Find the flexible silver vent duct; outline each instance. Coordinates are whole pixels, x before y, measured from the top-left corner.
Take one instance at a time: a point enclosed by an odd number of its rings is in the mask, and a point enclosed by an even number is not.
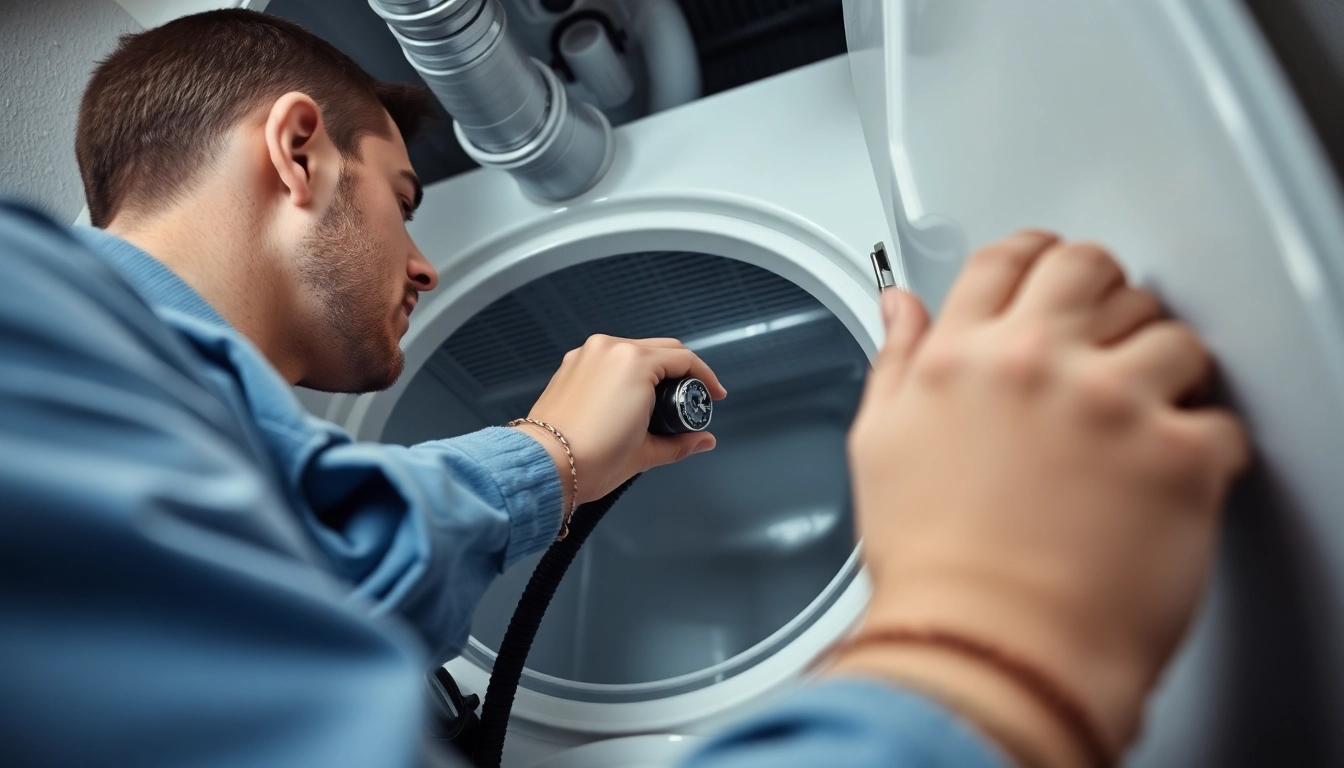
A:
[[[613,138],[608,120],[593,106],[570,100],[561,82],[545,64],[529,58],[508,32],[506,16],[498,0],[368,0],[374,11],[385,20],[411,63],[453,117],[455,134],[466,152],[481,165],[510,171],[527,195],[546,201],[566,200],[583,193],[599,181],[611,161]]]

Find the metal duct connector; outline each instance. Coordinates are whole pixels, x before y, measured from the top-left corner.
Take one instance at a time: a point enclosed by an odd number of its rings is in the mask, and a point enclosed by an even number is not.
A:
[[[547,201],[567,200],[588,190],[600,180],[610,163],[614,141],[609,123],[599,109],[569,99],[561,82],[545,64],[529,58],[507,31],[507,18],[498,0],[368,0],[374,11],[385,20],[406,56],[454,119],[454,130],[465,151],[481,165],[510,171],[528,196]]]

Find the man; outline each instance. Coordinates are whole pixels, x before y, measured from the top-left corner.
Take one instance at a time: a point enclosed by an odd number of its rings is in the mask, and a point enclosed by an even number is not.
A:
[[[338,428],[302,414],[288,387],[295,384],[352,392],[389,385],[401,371],[398,341],[419,294],[438,280],[404,230],[420,194],[402,140],[425,109],[415,93],[375,83],[338,52],[289,23],[245,12],[216,12],[179,20],[129,39],[94,73],[81,110],[77,149],[95,226],[76,243],[36,215],[8,206],[0,215],[0,240],[9,251],[0,288],[0,493],[14,505],[0,521],[8,691],[22,713],[6,720],[6,743],[20,764],[410,765],[438,758],[421,744],[420,675],[462,647],[471,610],[493,574],[552,540],[571,505],[602,496],[636,471],[714,447],[711,435],[653,438],[644,430],[657,380],[693,373],[726,395],[705,365],[675,341],[594,339],[568,358],[530,415],[568,437],[531,424],[408,448],[354,444]],[[1208,559],[1218,501],[1245,456],[1237,426],[1225,414],[1176,406],[1209,375],[1207,356],[1189,332],[1158,320],[1153,298],[1131,288],[1107,254],[1027,232],[986,252],[967,269],[935,330],[913,296],[887,296],[890,332],[851,442],[858,512],[877,592],[862,642],[839,651],[833,681],[718,740],[693,765],[801,765],[848,753],[851,764],[995,765],[1003,752],[1044,765],[1076,765],[1097,743],[1114,754],[1133,738],[1142,701],[1192,609]],[[1000,646],[1072,705],[1061,711],[1002,665],[949,646],[893,640],[902,626]],[[1138,574],[1128,558],[1142,549],[1153,563]]]
[[[388,387],[404,365],[398,344],[421,292],[433,289],[439,279],[405,230],[422,193],[403,140],[430,111],[425,92],[376,82],[335,49],[290,22],[249,12],[225,11],[184,18],[125,40],[94,72],[81,104],[76,148],[93,225],[77,235],[134,289],[206,364],[193,375],[193,402],[229,427],[266,470],[287,513],[266,521],[263,531],[237,532],[238,514],[196,517],[213,535],[240,536],[273,555],[319,566],[349,588],[361,611],[404,622],[428,657],[418,670],[456,655],[466,641],[472,610],[493,577],[514,562],[550,544],[573,506],[601,497],[636,472],[714,447],[713,435],[652,436],[646,431],[657,380],[694,374],[720,399],[726,393],[703,362],[675,341],[595,338],[569,358],[529,415],[537,422],[409,448],[357,444],[338,428],[305,415],[290,390],[298,384],[329,391],[360,392]],[[244,589],[211,598],[213,615],[260,609],[265,601]],[[294,691],[307,687],[313,670],[268,673],[268,683]],[[325,632],[316,623],[294,629],[293,644]],[[247,568],[258,552],[234,561],[251,582],[262,578]],[[275,721],[280,711],[229,715]],[[213,505],[262,503],[210,496]],[[129,456],[134,442],[119,435]]]
[[[570,358],[529,416],[555,427],[573,449],[573,473],[565,444],[539,424],[487,430],[452,441],[406,449],[353,444],[339,429],[304,416],[289,391],[294,384],[325,391],[362,392],[387,388],[402,373],[400,342],[421,292],[433,290],[439,278],[405,230],[422,194],[404,143],[430,111],[425,92],[374,81],[334,48],[289,22],[260,14],[226,11],[189,17],[127,39],[94,73],[82,100],[76,150],[94,226],[79,234],[213,361],[223,389],[236,390],[306,531],[335,575],[355,585],[356,593],[409,620],[436,659],[451,657],[464,644],[471,610],[494,574],[555,539],[564,510],[604,495],[636,472],[713,447],[712,434],[654,437],[646,431],[656,380],[690,374],[703,378],[717,398],[725,395],[711,370],[674,340],[594,340]]]

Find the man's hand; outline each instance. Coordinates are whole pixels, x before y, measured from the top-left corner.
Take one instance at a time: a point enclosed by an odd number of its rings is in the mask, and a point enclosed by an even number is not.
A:
[[[1211,355],[1188,327],[1165,319],[1151,293],[1130,287],[1113,257],[1095,245],[1061,243],[1054,235],[1026,231],[982,250],[969,261],[934,328],[917,298],[892,290],[883,298],[890,334],[875,366],[849,442],[858,523],[875,592],[865,627],[935,628],[974,637],[1033,664],[1078,698],[1117,754],[1136,736],[1144,700],[1187,626],[1209,573],[1221,505],[1231,482],[1249,460],[1240,422],[1224,411],[1186,405],[1203,394],[1211,374]],[[1056,724],[1008,680],[947,650],[892,647],[856,651],[836,664],[837,671],[882,674],[958,698],[972,710],[997,712],[1056,766],[1076,762]]]
[[[656,385],[662,380],[693,376],[703,381],[716,401],[728,394],[707,365],[675,339],[628,340],[595,334],[582,347],[567,353],[561,366],[530,412],[528,417],[552,424],[566,436],[573,452],[579,479],[579,505],[601,498],[632,476],[659,465],[674,463],[694,453],[712,450],[716,438],[708,432],[663,436],[648,433]],[[567,510],[571,491],[568,459],[555,437],[539,427],[524,425],[549,451],[560,469]]]

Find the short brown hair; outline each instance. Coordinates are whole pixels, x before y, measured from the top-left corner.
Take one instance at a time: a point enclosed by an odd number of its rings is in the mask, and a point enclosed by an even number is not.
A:
[[[123,36],[116,50],[97,66],[82,98],[77,126],[76,153],[93,225],[104,228],[121,210],[171,201],[220,148],[221,138],[250,112],[287,92],[300,91],[312,97],[322,110],[326,130],[342,156],[358,158],[358,139],[369,133],[387,137],[386,112],[408,143],[424,119],[434,114],[433,97],[423,88],[377,81],[336,48],[291,21],[251,11],[229,9],[186,16],[141,33]]]

